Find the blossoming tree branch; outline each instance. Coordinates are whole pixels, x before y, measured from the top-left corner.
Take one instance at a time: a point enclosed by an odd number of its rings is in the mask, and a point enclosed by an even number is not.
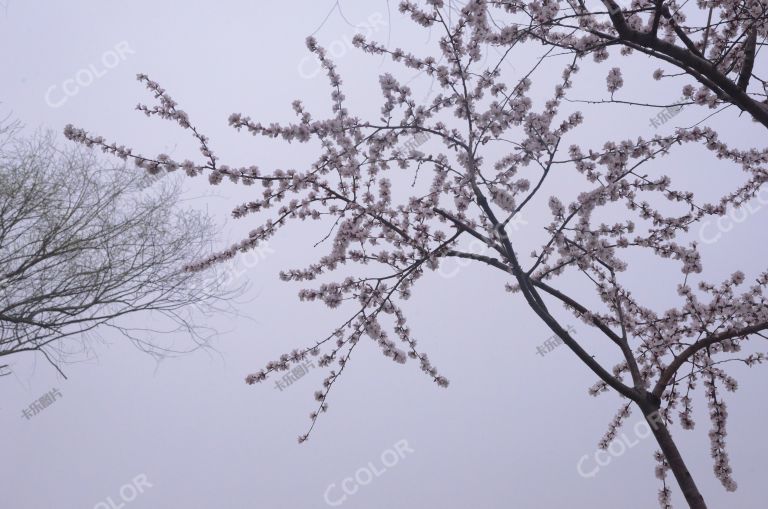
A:
[[[316,40],[309,38],[306,45],[318,58],[330,83],[332,116],[316,120],[301,101],[293,102],[296,123],[266,125],[240,113],[231,114],[229,124],[236,129],[290,143],[313,143],[319,154],[309,168],[270,171],[222,164],[207,139],[165,90],[146,75],[137,76],[155,98],[155,105],[138,105],[141,112],[177,123],[198,141],[202,159],[180,161],[163,154],[151,158],[70,125],[64,133],[70,139],[129,160],[151,174],[181,170],[192,176],[206,173],[212,185],[226,179],[246,185],[261,184],[263,191],[233,210],[234,218],[251,218],[258,223],[243,241],[186,268],[197,272],[259,246],[295,221],[316,221],[319,237],[331,245],[311,266],[281,271],[282,280],[305,283],[300,300],[319,300],[331,308],[353,309],[335,329],[269,363],[246,379],[252,385],[314,357],[328,370],[303,441],[310,436],[353,352],[368,338],[398,364],[412,358],[439,387],[449,383],[419,348],[407,320],[405,302],[421,278],[429,277],[446,257],[464,258],[498,272],[498,281],[548,327],[598,379],[589,393],[615,392],[623,401],[600,444],[605,448],[633,410],[641,413],[652,429],[660,450],[656,455],[660,506],[671,507],[670,470],[690,508],[704,508],[705,502],[670,432],[675,423],[691,430],[697,382],[701,381],[711,420],[709,433],[715,475],[727,490],[736,490],[726,446],[726,391],[735,391],[737,383],[723,366],[730,361],[755,365],[767,360],[752,344],[768,329],[768,311],[764,295],[768,272],[747,275],[738,270],[724,281],[707,281],[698,244],[685,236],[697,223],[745,204],[766,182],[767,150],[731,147],[708,124],[676,129],[671,134],[603,141],[590,147],[573,141],[585,116],[572,105],[603,102],[650,107],[668,107],[615,98],[625,79],[618,64],[607,71],[605,81],[610,98],[594,101],[569,100],[568,95],[585,59],[600,62],[639,54],[656,59],[661,67],[651,78],[677,80],[683,97],[709,115],[709,109],[738,108],[748,129],[768,128],[765,81],[756,75],[758,51],[768,33],[765,3],[755,0],[678,3],[665,0],[587,3],[581,0],[471,0],[459,9],[440,0],[400,3],[400,11],[427,30],[441,33],[433,56],[387,47],[358,35],[354,46],[372,55],[386,57],[435,81],[439,90],[424,102],[411,89],[390,73],[379,76],[382,99],[380,119],[360,118],[348,109],[339,71]],[[741,181],[714,201],[704,202],[663,173],[664,157],[698,148],[741,171]],[[630,256],[640,253],[660,266],[674,264],[680,270],[676,307],[662,309],[638,299],[626,282]],[[550,213],[541,223],[547,239],[528,255],[523,253],[523,238],[509,226],[528,208],[544,201]],[[528,71],[506,80],[501,65],[516,53],[544,50]],[[550,181],[565,175],[581,183],[574,199],[543,193]],[[548,90],[546,101],[534,101],[532,83],[540,66],[560,62],[557,82],[537,81],[536,91]],[[613,346],[614,359],[600,359],[589,350],[594,344]],[[464,238],[482,242],[488,248],[483,254],[460,249]],[[562,324],[575,317],[588,326],[578,334]],[[430,144],[402,147],[414,135],[429,136]]]

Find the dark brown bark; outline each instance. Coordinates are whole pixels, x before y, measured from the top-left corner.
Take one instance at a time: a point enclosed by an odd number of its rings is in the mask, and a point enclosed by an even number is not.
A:
[[[671,470],[677,481],[682,493],[691,509],[706,509],[707,506],[674,441],[658,410],[658,406],[652,403],[639,404],[644,416],[650,427]]]
[[[768,128],[768,107],[749,96],[747,92],[723,73],[711,62],[704,57],[698,50],[692,51],[690,47],[681,47],[658,38],[654,33],[643,32],[631,29],[627,23],[618,5],[612,0],[602,0],[608,9],[611,20],[618,34],[615,38],[606,34],[595,32],[598,36],[608,38],[622,44],[661,58],[675,65],[692,76],[724,100],[751,114],[756,121]],[[742,84],[748,83],[748,76]],[[747,61],[745,65],[754,65]],[[749,60],[748,53],[745,58]],[[680,37],[685,41],[686,37]]]

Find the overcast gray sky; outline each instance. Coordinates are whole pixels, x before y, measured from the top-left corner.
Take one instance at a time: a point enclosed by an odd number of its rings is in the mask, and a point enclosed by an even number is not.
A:
[[[277,237],[255,262],[232,264],[251,289],[237,308],[242,317],[213,317],[209,324],[221,331],[210,351],[158,363],[107,330],[89,361],[65,366],[67,381],[38,358],[17,358],[13,375],[0,382],[0,507],[12,509],[105,508],[108,498],[128,509],[156,508],[311,509],[339,505],[348,509],[423,508],[655,508],[658,483],[653,474],[654,441],[633,436],[634,415],[625,429],[629,446],[589,478],[580,475],[576,465],[585,454],[582,471],[594,472],[596,444],[619,405],[617,396],[588,397],[594,377],[565,347],[541,356],[535,351],[551,334],[517,298],[509,297],[495,272],[450,261],[438,273],[420,282],[408,307],[415,336],[452,386],[441,390],[412,363],[392,364],[373,343],[359,350],[332,394],[330,408],[307,443],[298,446],[324,372],[316,367],[281,392],[272,382],[248,387],[243,378],[282,353],[326,334],[347,316],[296,299],[297,286],[278,281],[278,270],[304,266],[326,252],[301,240],[309,230],[300,225]],[[374,116],[380,104],[377,74],[398,68],[375,57],[363,56],[349,44],[356,30],[336,11],[322,24],[334,1],[247,2],[243,1],[132,2],[7,0],[0,12],[0,108],[24,123],[27,129],[50,128],[59,133],[69,122],[152,155],[164,151],[180,158],[197,155],[193,141],[174,125],[132,111],[137,102],[152,102],[134,76],[145,72],[169,91],[228,163],[288,168],[313,162],[308,148],[271,143],[228,128],[227,117],[236,110],[264,122],[294,120],[290,102],[299,97],[314,111],[327,112],[329,88],[305,48],[304,38],[312,32],[335,53],[351,107]],[[727,495],[712,474],[706,417],[693,432],[674,434],[710,507],[765,508],[766,442],[765,372],[737,368],[741,389],[729,398],[731,456],[739,491]],[[706,260],[714,281],[736,269],[764,269],[766,211],[758,210],[711,245]],[[342,2],[346,19],[379,41],[419,49],[435,41],[396,12],[396,0],[376,0]],[[194,206],[206,207],[222,226],[221,246],[240,238],[254,223],[230,221],[228,212],[254,191],[226,183],[214,190],[201,178],[186,185]],[[597,107],[581,135],[596,142],[626,134],[652,136],[648,110],[627,114],[623,110]],[[635,278],[637,294],[671,306],[679,274],[640,266]],[[691,154],[665,163],[690,166],[709,161],[692,180],[712,196],[731,184],[703,154]],[[732,114],[716,121],[746,146],[764,139],[763,133]],[[21,410],[55,387],[62,397],[28,421]],[[582,95],[604,93],[605,66],[592,78],[579,76]],[[680,91],[647,81],[630,86],[673,102]],[[524,216],[520,237],[540,238],[534,216]],[[703,112],[683,111],[675,123],[700,121]],[[511,63],[505,72],[518,77],[525,64]],[[421,76],[413,86],[428,94],[430,82]],[[568,319],[579,335],[585,326]],[[548,94],[554,82],[541,78]],[[676,485],[675,500],[683,507]]]

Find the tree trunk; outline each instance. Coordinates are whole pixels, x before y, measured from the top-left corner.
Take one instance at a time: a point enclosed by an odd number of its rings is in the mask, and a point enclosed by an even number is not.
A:
[[[644,403],[641,407],[642,412],[652,431],[670,468],[674,475],[683,494],[691,509],[707,509],[704,499],[694,481],[675,443],[661,417],[656,406]]]

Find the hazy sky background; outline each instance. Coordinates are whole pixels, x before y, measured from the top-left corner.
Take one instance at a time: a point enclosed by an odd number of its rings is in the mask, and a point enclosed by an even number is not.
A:
[[[330,397],[330,406],[307,443],[298,446],[295,438],[304,432],[325,370],[315,369],[282,392],[269,382],[247,387],[243,378],[284,352],[324,336],[348,315],[296,299],[299,286],[278,281],[279,269],[303,267],[325,253],[329,247],[310,248],[325,233],[299,225],[278,236],[258,263],[242,270],[251,288],[237,308],[242,317],[213,317],[208,324],[222,331],[210,350],[158,363],[107,329],[89,361],[65,366],[66,381],[40,358],[15,358],[14,375],[0,380],[0,506],[4,509],[93,508],[108,497],[120,501],[119,488],[143,473],[152,486],[124,507],[128,509],[157,508],[310,509],[328,507],[323,495],[333,482],[330,499],[341,498],[340,482],[371,462],[382,471],[382,453],[404,439],[413,450],[342,504],[347,509],[424,508],[657,508],[652,437],[641,441],[590,478],[580,477],[575,465],[584,454],[590,455],[585,470],[593,469],[596,445],[620,403],[612,393],[596,399],[586,395],[595,378],[564,346],[542,357],[535,350],[551,335],[518,297],[505,293],[498,273],[448,260],[440,273],[422,279],[407,307],[415,337],[452,385],[440,390],[412,361],[400,366],[383,357],[375,344],[361,345]],[[152,97],[134,78],[141,71],[162,84],[212,142],[217,153],[228,165],[257,164],[263,169],[299,167],[313,162],[311,147],[271,143],[227,127],[228,114],[239,111],[265,123],[294,121],[291,101],[300,97],[321,118],[329,111],[329,87],[305,49],[304,38],[314,32],[321,43],[333,43],[352,111],[375,118],[381,102],[377,74],[401,68],[361,54],[348,43],[356,31],[335,11],[318,31],[334,1],[247,2],[243,1],[132,2],[7,0],[0,12],[0,108],[33,129],[50,128],[59,133],[68,122],[152,155],[163,151],[181,159],[199,156],[188,134],[175,125],[132,111],[137,102],[152,104]],[[697,398],[698,425],[695,431],[673,433],[710,507],[765,507],[766,441],[765,372],[736,367],[741,390],[729,396],[729,446],[739,491],[727,495],[712,474],[705,403]],[[716,282],[740,267],[751,274],[765,268],[765,210],[758,210],[707,249],[705,268]],[[395,46],[424,51],[437,39],[399,15],[395,0],[373,1],[342,1],[345,17],[355,25],[383,19],[389,26],[376,26],[372,37]],[[225,184],[212,190],[204,178],[187,183],[193,206],[207,207],[222,227],[221,248],[255,226],[253,218],[229,220],[231,209],[260,189]],[[601,105],[587,110],[588,124],[573,137],[599,147],[605,139],[655,134],[648,120],[655,112]],[[705,199],[736,186],[737,173],[698,151],[665,160],[680,187],[697,185]],[[682,279],[677,266],[658,269],[639,260],[632,280],[637,294],[662,309],[677,303],[673,287]],[[679,86],[651,81],[648,73],[658,66],[633,59],[624,72],[628,90],[671,103],[680,98]],[[711,122],[745,146],[765,141],[763,129],[728,113]],[[610,65],[583,65],[573,97],[606,97],[605,76]],[[22,409],[55,386],[64,396],[31,420],[21,418]],[[92,65],[101,76],[69,97],[62,93],[64,82]],[[535,212],[547,203],[542,198],[516,234],[533,247],[541,235]],[[702,120],[709,112],[689,106],[661,131]],[[541,98],[550,94],[562,65],[541,73]],[[103,56],[118,47],[130,49],[116,67],[106,69]],[[516,79],[526,68],[525,56],[508,64],[505,73]],[[573,196],[568,175],[547,190]],[[430,82],[421,76],[413,87],[426,96]],[[590,332],[573,318],[564,318],[581,336]],[[675,481],[671,481],[678,507],[683,507]],[[152,316],[132,318],[152,326]],[[624,431],[631,437],[636,414]]]

